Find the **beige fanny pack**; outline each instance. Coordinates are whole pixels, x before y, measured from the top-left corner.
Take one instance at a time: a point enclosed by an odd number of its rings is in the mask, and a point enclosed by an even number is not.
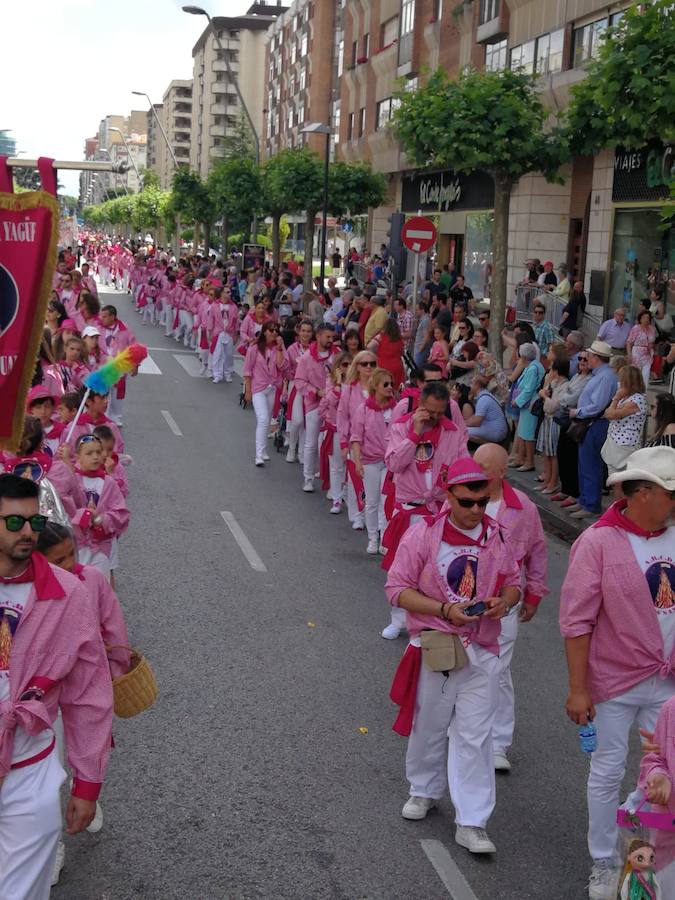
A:
[[[468,663],[468,657],[460,636],[453,633],[430,630],[420,632],[420,638],[423,662],[428,669],[435,672],[448,672],[461,669]]]

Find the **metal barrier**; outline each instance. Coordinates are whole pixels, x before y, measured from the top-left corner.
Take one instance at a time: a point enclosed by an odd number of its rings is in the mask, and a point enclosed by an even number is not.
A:
[[[371,284],[375,285],[376,283],[371,281],[367,281],[366,278],[369,267],[362,262],[353,262],[353,276],[349,276],[357,279],[361,287],[367,284]],[[387,289],[392,290],[393,286],[393,275],[387,271],[379,281],[386,285]]]
[[[539,303],[545,307],[546,311],[545,320],[550,322],[557,330],[560,326],[562,316],[566,303],[555,295],[538,286],[524,285],[517,285],[516,290],[516,300],[515,307],[517,320],[532,322],[534,318],[533,312],[535,304]],[[601,320],[585,311],[581,325],[577,328],[584,334],[585,346],[589,346],[595,339],[601,324]]]

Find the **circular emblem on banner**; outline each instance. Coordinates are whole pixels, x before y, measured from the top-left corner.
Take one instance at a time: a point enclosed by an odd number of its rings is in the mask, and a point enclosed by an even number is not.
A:
[[[14,321],[17,315],[19,306],[19,296],[17,287],[13,277],[7,269],[0,263],[0,338],[7,331]]]

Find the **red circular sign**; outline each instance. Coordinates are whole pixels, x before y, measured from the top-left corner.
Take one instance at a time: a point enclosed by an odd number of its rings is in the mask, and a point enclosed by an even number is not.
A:
[[[406,221],[402,229],[401,238],[404,245],[408,250],[418,253],[427,251],[436,243],[436,228],[433,222],[428,218],[416,216],[411,218]]]

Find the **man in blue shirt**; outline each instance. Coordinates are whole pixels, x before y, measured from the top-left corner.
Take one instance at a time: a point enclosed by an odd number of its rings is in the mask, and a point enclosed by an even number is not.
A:
[[[598,332],[597,338],[608,343],[611,349],[613,355],[625,354],[628,336],[632,327],[630,323],[626,321],[626,308],[620,307],[614,311],[613,318],[609,319],[602,323]]]
[[[596,339],[587,352],[591,377],[581,392],[577,407],[569,410],[570,419],[593,419],[579,448],[578,466],[580,493],[577,505],[568,508],[573,518],[580,519],[589,518],[600,513],[604,471],[604,465],[600,452],[606,438],[609,422],[601,416],[609,405],[618,387],[617,375],[609,365],[612,349],[608,343]]]

